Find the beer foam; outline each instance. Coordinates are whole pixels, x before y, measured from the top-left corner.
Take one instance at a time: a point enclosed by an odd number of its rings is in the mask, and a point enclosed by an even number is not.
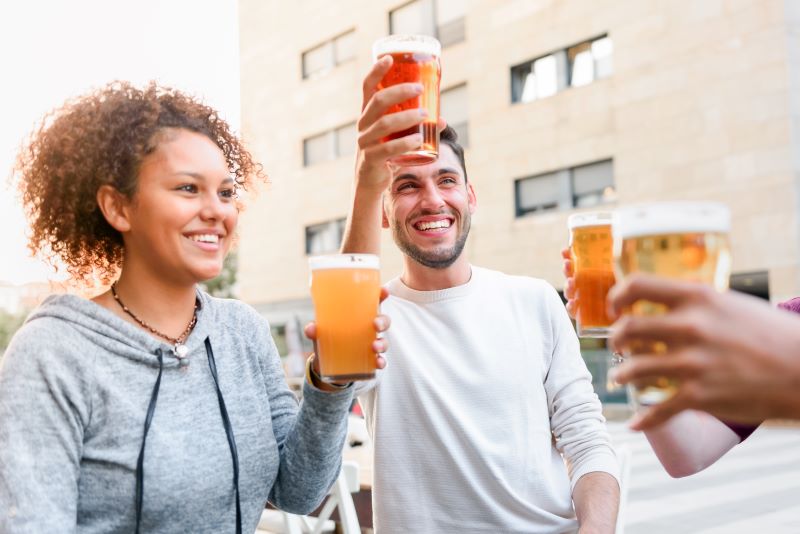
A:
[[[439,57],[441,54],[441,45],[438,40],[432,37],[424,35],[391,35],[375,41],[373,45],[373,60],[376,61],[382,56],[386,54],[399,53],[403,52],[408,53],[414,53],[427,54]]]
[[[315,256],[308,258],[309,266],[312,271],[327,269],[343,269],[347,268],[364,269],[380,269],[379,256],[372,254],[332,254],[328,255]]]
[[[724,204],[713,202],[659,202],[654,203],[634,205],[621,208],[614,213],[614,221],[612,227],[612,233],[616,239],[623,239],[643,236],[688,233],[729,233],[731,221],[730,210]]]
[[[570,230],[577,228],[598,226],[602,226],[611,224],[613,219],[613,212],[587,212],[585,213],[576,213],[569,216],[567,221],[567,225]]]

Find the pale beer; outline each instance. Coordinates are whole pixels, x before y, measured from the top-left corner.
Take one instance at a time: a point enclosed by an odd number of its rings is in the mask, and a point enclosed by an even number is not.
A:
[[[730,228],[730,212],[723,204],[692,202],[666,202],[624,208],[618,211],[613,230],[615,237],[615,252],[620,277],[639,272],[689,281],[705,283],[720,291],[727,290],[731,267],[731,256],[728,236]],[[675,383],[667,378],[660,378],[654,382],[634,384],[635,401],[643,405],[657,404],[670,397],[675,392]],[[628,347],[630,355],[640,354],[657,355],[665,353],[667,348],[663,342],[656,340]],[[664,305],[641,300],[633,304],[629,312],[635,315],[654,315],[666,312]]]
[[[608,292],[615,282],[613,258],[612,216],[610,212],[575,213],[568,218],[568,227],[570,231],[570,248],[576,291],[576,323],[578,335],[582,337],[608,337],[612,322],[607,313],[606,299]]]
[[[392,66],[378,85],[380,89],[403,83],[420,83],[424,89],[421,94],[391,107],[386,114],[394,113],[410,109],[425,109],[428,115],[420,125],[395,133],[383,139],[385,142],[416,133],[422,133],[422,143],[419,148],[392,159],[397,165],[419,165],[431,163],[438,157],[438,137],[437,126],[439,115],[439,90],[441,74],[440,59],[441,45],[437,40],[431,37],[419,35],[392,35],[376,41],[373,46],[373,56],[376,61],[386,55],[390,55],[393,60]]]
[[[311,272],[311,293],[314,304],[317,333],[317,346],[321,378],[335,382],[369,379],[375,376],[375,354],[372,345],[376,337],[374,321],[378,313],[380,290],[379,260],[377,256],[366,254],[342,254],[336,255],[311,257],[309,261]]]

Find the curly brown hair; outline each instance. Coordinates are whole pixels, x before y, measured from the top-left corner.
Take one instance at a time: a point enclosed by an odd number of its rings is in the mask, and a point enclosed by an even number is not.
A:
[[[104,87],[69,101],[46,115],[18,156],[14,171],[25,211],[32,230],[28,246],[33,253],[42,255],[55,267],[60,259],[73,279],[89,282],[95,275],[107,283],[121,267],[124,253],[122,235],[108,224],[97,204],[96,193],[102,185],[111,185],[130,199],[136,193],[139,168],[143,158],[155,150],[164,133],[170,129],[184,129],[205,135],[221,149],[237,186],[246,189],[254,179],[265,179],[261,167],[214,109],[179,91],[152,83],[141,90],[126,82],[112,82]]]

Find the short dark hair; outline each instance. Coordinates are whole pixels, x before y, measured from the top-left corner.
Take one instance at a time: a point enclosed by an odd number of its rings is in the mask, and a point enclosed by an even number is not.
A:
[[[458,159],[462,169],[466,184],[467,180],[467,173],[465,161],[464,149],[458,142],[458,135],[455,129],[448,125],[447,127],[440,132],[440,144],[443,143],[450,147]]]

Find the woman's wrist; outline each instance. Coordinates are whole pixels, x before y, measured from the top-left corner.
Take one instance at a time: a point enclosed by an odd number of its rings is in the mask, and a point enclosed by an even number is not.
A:
[[[315,356],[312,352],[307,361],[306,368],[306,379],[310,384],[318,389],[325,391],[339,391],[346,389],[352,385],[352,382],[343,384],[324,381],[314,367]]]

